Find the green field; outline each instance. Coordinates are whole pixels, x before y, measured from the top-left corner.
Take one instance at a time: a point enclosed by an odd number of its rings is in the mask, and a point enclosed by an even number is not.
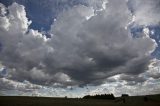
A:
[[[123,103],[123,101],[121,101],[121,98],[116,98],[116,100],[104,100],[86,99],[82,99],[64,98],[56,98],[38,97],[30,97],[6,96],[0,96],[0,106],[160,106],[160,95],[152,95],[150,96],[146,96],[148,97],[148,101],[146,103],[144,100],[144,96],[138,96],[130,97],[126,97],[126,103]]]

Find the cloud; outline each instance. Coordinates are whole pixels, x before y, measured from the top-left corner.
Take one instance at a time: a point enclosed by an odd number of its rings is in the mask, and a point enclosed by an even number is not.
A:
[[[26,14],[27,12],[27,17],[32,20],[32,22],[30,26],[30,28],[37,29],[40,31],[43,30],[47,31],[50,30],[50,27],[53,22],[53,19],[56,18],[59,13],[72,7],[78,5],[87,5],[91,6],[94,5],[95,9],[98,6],[100,6],[100,4],[102,1],[98,3],[98,1],[97,0],[97,5],[93,3],[91,4],[90,2],[94,1],[92,0],[44,0],[46,1],[42,0],[37,1],[29,0],[9,0],[5,1],[1,0],[1,3],[3,3],[8,6],[9,5],[10,5],[14,2],[16,2],[20,4],[25,6]],[[42,8],[39,8],[40,7]]]
[[[107,0],[86,0],[86,2],[91,8],[92,6],[95,11],[100,11],[104,9],[105,9],[105,4],[109,1]]]
[[[160,9],[159,4],[160,6],[160,0],[145,0],[145,2],[142,0],[129,0],[129,5],[131,10],[132,10],[135,17],[134,20],[137,23],[135,24],[142,25],[146,25],[144,26],[153,25],[158,25],[160,22],[160,12],[159,14]]]
[[[126,74],[131,76],[135,76],[145,72],[148,68],[148,66],[151,62],[151,53],[156,49],[156,44],[154,40],[145,35],[147,34],[142,32],[142,37],[138,38],[132,38],[130,31],[127,28],[128,24],[132,19],[132,15],[128,9],[126,1],[122,0],[109,0],[104,9],[100,10],[95,13],[95,8],[82,5],[75,6],[71,8],[60,13],[54,23],[51,27],[50,33],[52,34],[52,37],[48,39],[42,33],[32,29],[29,29],[29,26],[32,22],[27,19],[24,6],[14,3],[8,7],[0,6],[4,10],[9,12],[3,16],[0,16],[0,41],[3,46],[0,52],[0,60],[2,64],[8,68],[8,75],[6,79],[11,81],[22,82],[25,80],[31,83],[40,85],[51,86],[58,84],[65,86],[73,86],[99,85],[105,82],[107,78],[121,73]],[[128,78],[121,78],[126,80]],[[137,77],[134,78],[130,80],[136,79]],[[9,86],[10,89],[13,86]]]
[[[141,83],[147,80],[147,79],[141,76],[135,76],[131,75],[133,76],[127,75],[120,75],[120,80],[122,80],[127,81],[129,85],[135,83],[135,84],[140,83]]]
[[[63,72],[68,74],[72,78],[77,81],[87,84],[88,83],[94,84],[98,83],[98,84],[102,83],[101,81],[106,78],[110,76],[122,73],[131,74],[139,74],[143,72],[148,69],[148,66],[150,62],[150,53],[154,51],[155,47],[155,42],[151,38],[147,37],[136,39],[132,38],[129,31],[125,28],[132,18],[125,1],[117,1],[110,1],[107,5],[105,10],[99,12],[94,16],[89,19],[84,21],[84,18],[79,17],[76,13],[76,16],[74,12],[76,9],[68,11],[60,16],[55,23],[51,31],[54,35],[51,40],[53,47],[55,44],[55,52],[57,55],[55,60],[58,60],[57,65]],[[119,7],[118,11],[113,7]]]
[[[46,40],[47,40],[44,35],[35,30],[29,29],[28,28],[30,24],[30,21],[27,19],[25,10],[23,6],[16,3],[13,3],[12,5],[8,7],[6,11],[10,12],[9,13],[1,18],[1,22],[4,22],[0,24],[1,28],[0,30],[1,34],[0,37],[0,41],[2,45],[2,49],[0,53],[1,57],[0,59],[3,65],[9,68],[10,77],[12,77],[12,79],[19,80],[25,80],[25,78],[28,79],[31,77],[29,72],[31,69],[31,74],[35,66],[36,67],[44,67],[41,63],[41,59],[42,61],[44,57],[50,53],[53,52],[53,48],[47,45],[46,44]]]
[[[148,78],[152,78],[155,79],[155,80],[160,78],[160,69],[159,64],[160,66],[160,61],[158,59],[154,59],[150,62],[152,63],[149,65],[149,70],[144,73],[144,75],[148,77]]]
[[[0,78],[0,90],[16,90],[25,92],[29,92],[39,89],[43,88],[41,87],[43,86],[33,84],[27,81],[22,82],[18,82],[4,78]]]

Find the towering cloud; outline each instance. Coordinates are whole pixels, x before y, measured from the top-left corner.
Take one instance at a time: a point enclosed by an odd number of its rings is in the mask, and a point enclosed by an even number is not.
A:
[[[96,13],[95,16],[91,17],[89,20],[85,20],[85,17],[82,17],[81,12],[78,17],[76,9],[72,10],[62,13],[55,23],[51,31],[54,35],[51,40],[52,45],[55,46],[55,53],[57,62],[55,60],[54,64],[62,71],[70,76],[75,80],[83,84],[91,83],[92,84],[98,84],[103,83],[104,79],[111,76],[122,73],[131,74],[138,74],[143,72],[148,69],[148,66],[150,62],[150,54],[155,48],[155,42],[150,38],[145,36],[145,33],[143,38],[136,39],[132,38],[128,29],[125,29],[132,18],[125,1],[121,0],[120,1],[112,0],[107,4],[106,9]],[[118,10],[113,7],[118,7]]]

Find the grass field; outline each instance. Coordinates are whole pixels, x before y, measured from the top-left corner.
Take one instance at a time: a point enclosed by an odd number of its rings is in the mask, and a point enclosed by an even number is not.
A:
[[[160,95],[149,95],[151,96],[146,96],[148,97],[148,101],[146,103],[144,100],[144,96],[138,96],[130,97],[126,97],[126,103],[123,103],[120,99],[122,98],[116,98],[116,100],[104,100],[86,99],[82,99],[60,98],[56,98],[38,97],[27,97],[9,96],[0,96],[0,106],[160,106]]]

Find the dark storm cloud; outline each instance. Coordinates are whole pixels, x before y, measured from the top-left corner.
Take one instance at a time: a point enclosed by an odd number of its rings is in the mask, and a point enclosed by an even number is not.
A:
[[[1,64],[9,68],[8,76],[7,78],[11,80],[20,81],[28,80],[30,82],[35,84],[51,86],[58,83],[64,85],[62,86],[75,85],[84,86],[88,84],[95,85],[99,85],[103,83],[107,78],[121,73],[126,74],[133,75],[137,75],[146,71],[151,60],[150,54],[154,51],[156,45],[154,41],[145,34],[147,33],[142,33],[142,37],[136,39],[131,37],[130,31],[127,28],[128,24],[132,19],[132,15],[128,9],[125,0],[109,0],[109,4],[108,2],[106,8],[102,8],[103,10],[96,11],[92,8],[81,5],[76,6],[60,13],[51,28],[50,32],[53,36],[49,39],[46,39],[44,35],[37,31],[36,30],[28,29],[30,23],[26,17],[26,13],[24,7],[15,3],[8,7],[9,14],[3,17],[0,17],[0,42],[4,45],[2,50],[0,53]]]

